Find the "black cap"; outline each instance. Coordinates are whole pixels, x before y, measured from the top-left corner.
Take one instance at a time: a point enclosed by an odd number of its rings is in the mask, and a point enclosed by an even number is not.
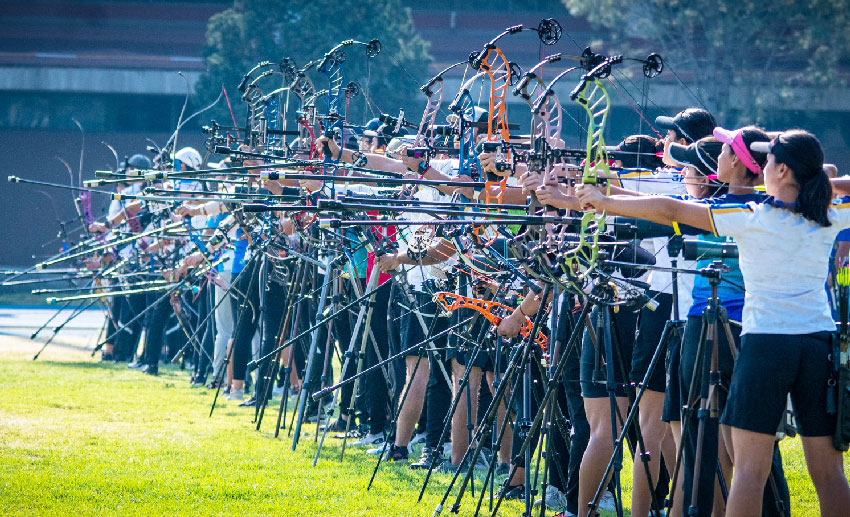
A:
[[[715,119],[707,110],[700,108],[689,108],[680,112],[674,117],[660,116],[656,118],[656,125],[661,128],[668,130],[675,130],[680,137],[684,137],[690,144],[704,137],[712,135],[712,131],[717,125]]]
[[[152,169],[153,167],[152,161],[146,156],[142,154],[135,154],[127,159],[126,163],[121,163],[122,167],[131,167],[144,170]]]
[[[630,135],[616,146],[606,148],[610,158],[620,160],[625,168],[630,168],[640,166],[649,169],[653,169],[663,166],[661,159],[657,156],[657,152],[663,149],[659,140],[647,135]]]
[[[715,139],[703,139],[687,146],[675,143],[671,144],[669,152],[672,159],[680,164],[693,167],[702,174],[707,176],[717,174],[717,161],[723,147],[723,143]]]

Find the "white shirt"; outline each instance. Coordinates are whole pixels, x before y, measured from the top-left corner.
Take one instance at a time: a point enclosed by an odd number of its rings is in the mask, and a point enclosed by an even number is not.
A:
[[[617,173],[622,188],[645,194],[686,196],[686,191],[683,181],[683,176],[678,170],[666,168],[653,171],[645,170],[624,170]],[[678,288],[678,303],[680,317],[686,317],[692,303],[693,275],[679,274],[677,278]],[[653,251],[656,261],[656,266],[667,268],[672,267],[671,259],[667,250],[668,240],[665,236],[643,240],[640,246]],[[647,279],[641,276],[640,280],[649,281],[651,291],[672,294],[672,273],[664,271],[651,271]],[[677,258],[677,268],[692,269],[696,267],[696,261],[685,261],[680,252]]]
[[[835,330],[835,323],[832,317],[825,288],[831,251],[838,232],[850,225],[850,197],[833,204],[828,213],[832,226],[823,227],[788,209],[776,207],[769,203],[738,205],[717,205],[709,209],[715,234],[732,236],[738,246],[740,267],[747,287],[743,311],[742,334],[788,334],[795,335]]]
[[[424,282],[429,279],[440,278],[445,279],[444,270],[458,263],[453,257],[444,262],[433,266],[409,265],[402,267],[407,276],[407,281],[415,290],[424,291]],[[399,254],[407,254],[407,242],[412,242],[416,237],[417,230],[425,230],[427,235],[432,230],[426,230],[420,225],[411,225],[409,226],[399,226],[400,235],[399,242]],[[422,201],[451,201],[450,197],[443,194],[434,187],[420,186],[414,195],[415,199]],[[429,165],[441,173],[450,176],[455,176],[457,172],[457,160],[433,160]],[[429,214],[414,212],[404,212],[398,215],[398,219],[412,221],[430,220],[434,218]]]

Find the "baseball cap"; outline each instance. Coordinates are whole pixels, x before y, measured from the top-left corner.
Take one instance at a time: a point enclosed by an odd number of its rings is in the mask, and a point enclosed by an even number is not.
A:
[[[714,136],[721,142],[730,146],[735,154],[744,164],[749,170],[755,174],[760,174],[762,169],[758,162],[753,157],[743,139],[744,128],[733,130],[728,130],[721,127],[716,127],[713,132]]]
[[[675,143],[671,144],[669,151],[671,159],[685,166],[689,166],[693,167],[705,176],[717,175],[717,161],[722,149],[723,143],[712,137],[707,137],[687,146]]]
[[[717,124],[714,118],[707,110],[700,108],[687,108],[673,117],[665,116],[658,116],[655,121],[657,126],[663,129],[670,130],[674,130],[680,135],[690,142],[694,142],[706,136],[710,136]]]

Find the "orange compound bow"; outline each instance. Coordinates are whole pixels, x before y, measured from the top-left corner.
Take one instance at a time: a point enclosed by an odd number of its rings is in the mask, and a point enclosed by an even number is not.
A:
[[[500,308],[506,311],[512,311],[513,309],[501,303],[485,300],[467,297],[448,292],[439,292],[434,295],[435,300],[446,310],[450,312],[459,309],[471,309],[481,313],[495,328],[502,322],[503,317],[494,313],[495,309]],[[548,338],[542,331],[538,331],[534,343],[538,345],[544,353],[547,352],[548,344]],[[525,338],[529,337],[533,328],[533,321],[526,317],[526,321],[519,333]]]

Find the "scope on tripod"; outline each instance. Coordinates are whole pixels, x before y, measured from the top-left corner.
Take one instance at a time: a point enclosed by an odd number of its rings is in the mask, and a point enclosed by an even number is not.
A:
[[[646,239],[658,237],[671,237],[677,234],[672,226],[656,223],[641,219],[625,217],[614,217],[614,234],[617,239],[629,240],[632,239]]]
[[[725,242],[715,242],[693,239],[685,239],[683,247],[683,255],[686,260],[692,260],[735,259],[739,258],[737,244]]]

